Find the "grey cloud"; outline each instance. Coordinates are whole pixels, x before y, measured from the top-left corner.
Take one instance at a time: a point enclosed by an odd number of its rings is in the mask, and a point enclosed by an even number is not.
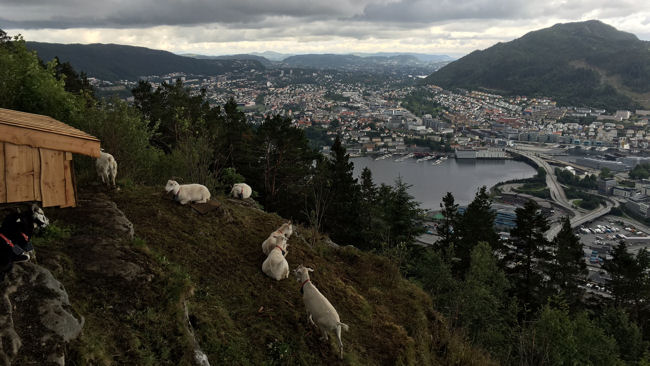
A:
[[[269,17],[282,16],[300,19],[331,19],[339,17],[348,17],[361,11],[368,0],[357,1],[353,0],[306,1],[296,0],[277,0],[271,1],[237,0],[206,1],[196,0],[179,1],[175,0],[108,0],[101,2],[73,0],[54,0],[39,5],[30,0],[26,3],[18,0],[3,0],[0,6],[1,22],[15,28],[64,28],[87,27],[124,27],[139,28],[160,25],[187,25],[217,23],[244,23],[249,24],[259,22]]]

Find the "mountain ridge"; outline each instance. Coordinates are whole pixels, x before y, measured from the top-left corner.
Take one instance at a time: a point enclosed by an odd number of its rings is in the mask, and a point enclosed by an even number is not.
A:
[[[530,32],[510,42],[500,42],[484,50],[477,50],[462,58],[450,63],[427,77],[425,83],[438,85],[445,88],[485,89],[506,94],[535,95],[552,97],[562,104],[586,105],[610,109],[623,108],[632,108],[648,104],[635,95],[650,92],[650,42],[640,40],[633,34],[616,30],[611,26],[596,20],[592,21],[558,24],[551,27]],[[613,77],[618,77],[621,82],[617,85],[607,81]],[[621,58],[621,53],[627,57]]]
[[[227,59],[207,60],[177,55],[167,51],[157,50],[142,47],[113,44],[67,44],[32,42],[26,42],[27,48],[36,51],[41,59],[47,62],[57,56],[61,62],[69,62],[77,70],[85,73],[89,76],[112,81],[125,79],[134,80],[142,76],[151,75],[161,75],[174,72],[182,72],[198,75],[218,75],[229,71],[242,70],[253,68],[263,69],[265,67],[257,60],[231,60]]]

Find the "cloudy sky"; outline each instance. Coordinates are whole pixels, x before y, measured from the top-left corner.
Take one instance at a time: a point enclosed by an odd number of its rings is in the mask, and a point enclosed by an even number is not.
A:
[[[26,40],[65,43],[115,43],[141,46],[181,53],[194,53],[212,55],[267,51],[290,53],[408,52],[445,54],[460,56],[477,49],[484,49],[499,41],[509,41],[531,31],[563,22],[597,19],[650,41],[650,0],[642,0],[354,0],[64,0],[0,0],[0,28],[11,35],[22,34]]]

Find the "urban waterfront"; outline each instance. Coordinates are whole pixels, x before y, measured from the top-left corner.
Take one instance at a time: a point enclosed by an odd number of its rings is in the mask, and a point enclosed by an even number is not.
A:
[[[421,205],[423,209],[438,209],[443,196],[448,192],[452,192],[458,204],[467,204],[472,200],[478,188],[484,185],[490,187],[500,182],[516,179],[530,178],[536,174],[536,170],[528,164],[519,161],[509,160],[458,160],[451,158],[438,165],[434,165],[430,162],[418,162],[414,159],[410,159],[400,162],[396,162],[392,159],[378,160],[368,157],[353,158],[354,168],[354,174],[358,179],[364,167],[368,167],[372,171],[373,181],[377,184],[383,183],[392,185],[399,176],[405,182],[413,186],[408,190]]]

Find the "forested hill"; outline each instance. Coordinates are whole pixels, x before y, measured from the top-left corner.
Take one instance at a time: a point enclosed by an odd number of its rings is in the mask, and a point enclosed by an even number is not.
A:
[[[636,106],[638,104],[650,106],[650,42],[639,40],[635,35],[617,30],[613,27],[596,20],[582,22],[557,24],[549,28],[531,32],[510,42],[497,44],[485,50],[477,51],[449,64],[427,77],[425,82],[447,88],[486,89],[507,94],[532,95],[543,95],[552,97],[564,104],[598,106],[610,109]]]
[[[257,60],[201,59],[176,55],[170,52],[139,47],[111,44],[66,44],[27,42],[27,47],[36,51],[41,59],[48,61],[57,56],[61,62],[69,62],[77,70],[85,72],[90,76],[105,80],[136,79],[141,76],[150,75],[160,75],[173,72],[184,72],[189,74],[216,75],[235,70],[260,69],[265,67]]]

